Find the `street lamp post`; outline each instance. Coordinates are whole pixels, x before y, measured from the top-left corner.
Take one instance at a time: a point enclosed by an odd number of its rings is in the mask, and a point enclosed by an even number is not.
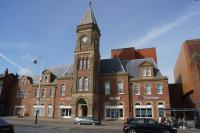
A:
[[[39,91],[39,96],[37,98],[37,106],[35,118],[35,123],[36,125],[38,121],[38,117],[39,109],[38,108],[40,100],[40,92],[41,86],[42,72],[42,67],[41,58],[39,64],[40,62],[40,70],[39,81],[39,85],[38,90],[36,90],[36,95],[37,97],[38,93],[37,91]],[[33,62],[34,64],[38,64],[38,62],[36,58]]]

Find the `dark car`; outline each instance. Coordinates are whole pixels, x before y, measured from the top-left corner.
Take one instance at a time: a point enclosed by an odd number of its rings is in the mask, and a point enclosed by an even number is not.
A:
[[[82,124],[93,125],[100,125],[101,124],[100,121],[93,117],[83,116],[78,116],[80,117],[76,117],[74,123],[78,124],[78,125]]]
[[[12,125],[7,123],[7,122],[1,119],[0,120],[0,133],[14,133],[14,129]]]
[[[123,129],[124,133],[177,133],[177,130],[168,125],[160,124],[156,121],[152,119],[148,118],[129,118],[128,117],[127,122],[124,123],[124,125]]]

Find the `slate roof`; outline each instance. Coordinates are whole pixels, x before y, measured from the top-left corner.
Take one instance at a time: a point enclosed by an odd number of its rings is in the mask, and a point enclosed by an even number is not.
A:
[[[89,6],[87,9],[85,14],[83,18],[81,19],[80,24],[81,25],[87,24],[91,24],[92,23],[97,25],[97,23],[94,15],[91,7]]]
[[[100,73],[114,73],[121,72],[125,72],[124,68],[120,60],[121,59],[114,58],[112,59],[104,59],[100,61]]]
[[[121,60],[117,58],[112,58],[110,59],[104,59],[100,60],[100,73],[103,74],[120,73],[125,73],[127,72],[129,76],[135,78],[139,77],[140,72],[139,71],[139,65],[143,63],[144,62],[146,62],[153,65],[155,77],[159,77],[162,76],[162,75],[157,66],[157,65],[152,58],[139,59],[129,60]],[[51,67],[44,70],[49,70],[57,78],[64,77],[72,77],[73,75],[73,64],[64,64],[66,65],[62,65]],[[32,76],[34,85],[39,83],[39,75],[34,75],[36,76]],[[58,79],[55,79],[55,80],[56,81]]]
[[[73,75],[73,64],[66,64],[64,65],[55,66],[48,68],[44,69],[47,70],[48,70],[55,76],[57,77],[55,78],[59,78],[65,76],[65,77],[69,77]],[[39,82],[39,77],[41,76],[37,75],[33,75],[35,76],[32,76],[33,82],[34,84],[38,84]]]
[[[122,60],[115,58],[111,58],[113,59],[107,59],[101,60],[100,67],[100,73],[104,74],[109,73],[114,73],[127,72],[130,77],[139,77],[140,72],[139,71],[139,65],[144,62],[146,62],[152,64],[154,68],[154,70],[156,77],[161,76],[162,76],[158,68],[157,67],[157,66],[153,59],[149,58],[142,59],[126,60]]]

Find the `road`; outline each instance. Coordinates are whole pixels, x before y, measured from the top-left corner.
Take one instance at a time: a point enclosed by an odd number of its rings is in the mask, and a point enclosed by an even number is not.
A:
[[[5,118],[4,120],[5,120],[9,123],[14,125],[15,133],[123,133],[122,128],[123,124],[122,123],[108,122],[108,121],[103,123],[99,126],[85,125],[76,125],[72,122],[71,121],[53,120],[41,120],[37,123],[39,124],[34,124],[34,120],[32,119],[10,119]],[[183,130],[178,129],[178,133],[200,133],[200,129],[190,128],[189,129]]]

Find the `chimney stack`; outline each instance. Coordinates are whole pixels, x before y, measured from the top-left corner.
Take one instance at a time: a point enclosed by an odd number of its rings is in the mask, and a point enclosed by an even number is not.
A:
[[[8,74],[8,68],[6,68],[4,74],[4,76],[7,76]]]

